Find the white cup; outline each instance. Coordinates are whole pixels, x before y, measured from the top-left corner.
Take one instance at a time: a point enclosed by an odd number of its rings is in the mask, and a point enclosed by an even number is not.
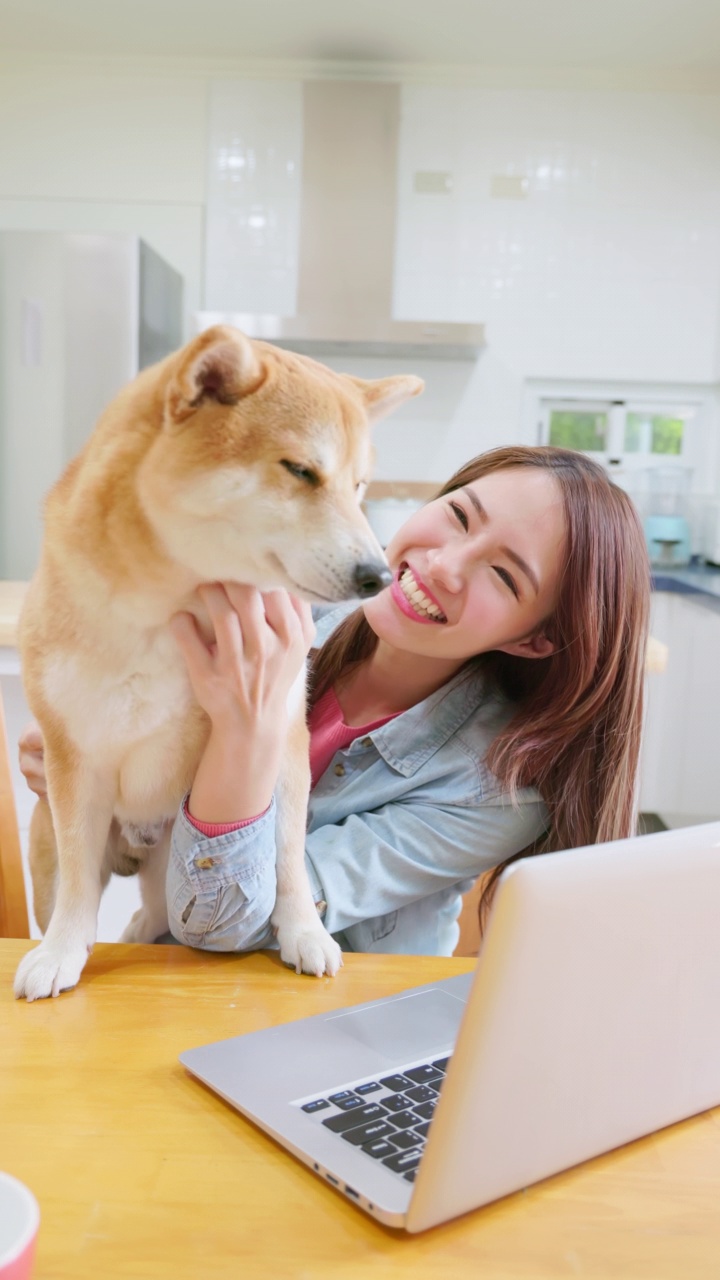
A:
[[[0,1172],[0,1280],[31,1280],[40,1215],[38,1204],[34,1196],[24,1184],[7,1173]]]

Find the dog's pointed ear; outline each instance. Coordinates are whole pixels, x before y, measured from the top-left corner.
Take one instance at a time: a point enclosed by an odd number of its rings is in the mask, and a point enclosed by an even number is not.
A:
[[[421,393],[424,389],[424,380],[413,375],[397,375],[371,381],[359,378],[351,378],[353,384],[362,395],[369,420],[374,422],[386,416],[407,400]]]
[[[221,404],[232,405],[256,389],[264,379],[264,371],[261,360],[253,343],[241,332],[229,326],[217,325],[202,333],[181,351],[166,392],[165,403],[165,425],[171,430],[181,426],[194,414],[204,400],[213,399]]]

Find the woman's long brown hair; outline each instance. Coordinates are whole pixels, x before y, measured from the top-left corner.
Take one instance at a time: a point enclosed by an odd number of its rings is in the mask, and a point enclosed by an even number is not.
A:
[[[520,467],[544,468],[553,475],[562,493],[566,531],[565,560],[556,608],[542,629],[556,646],[549,658],[529,660],[494,651],[471,658],[467,666],[480,667],[491,683],[518,707],[516,713],[492,743],[485,762],[512,798],[523,787],[536,787],[549,811],[548,830],[536,843],[498,864],[489,876],[481,898],[481,916],[487,910],[496,882],[505,867],[520,857],[626,837],[636,831],[636,783],[643,709],[643,689],[650,593],[649,564],[641,525],[632,502],[597,463],[580,453],[549,447],[513,447],[494,449],[465,464],[436,494],[436,499],[493,472]],[[316,701],[349,667],[370,657],[378,641],[360,608],[344,620],[315,657],[311,678],[311,701]]]

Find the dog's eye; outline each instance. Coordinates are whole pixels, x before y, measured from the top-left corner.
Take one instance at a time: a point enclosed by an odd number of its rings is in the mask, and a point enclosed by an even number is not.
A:
[[[283,459],[280,464],[287,469],[293,476],[313,486],[319,485],[319,477],[315,471],[300,464],[295,463],[287,459]]]

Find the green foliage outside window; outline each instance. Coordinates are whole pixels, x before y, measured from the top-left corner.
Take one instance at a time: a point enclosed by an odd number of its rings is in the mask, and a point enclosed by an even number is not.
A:
[[[626,417],[625,440],[625,450],[629,452],[649,452],[654,454],[679,455],[682,450],[684,419],[656,414],[646,414],[629,412]]]
[[[550,424],[549,443],[554,446],[588,452],[605,451],[608,422],[608,415],[603,412],[552,410],[550,414]]]

